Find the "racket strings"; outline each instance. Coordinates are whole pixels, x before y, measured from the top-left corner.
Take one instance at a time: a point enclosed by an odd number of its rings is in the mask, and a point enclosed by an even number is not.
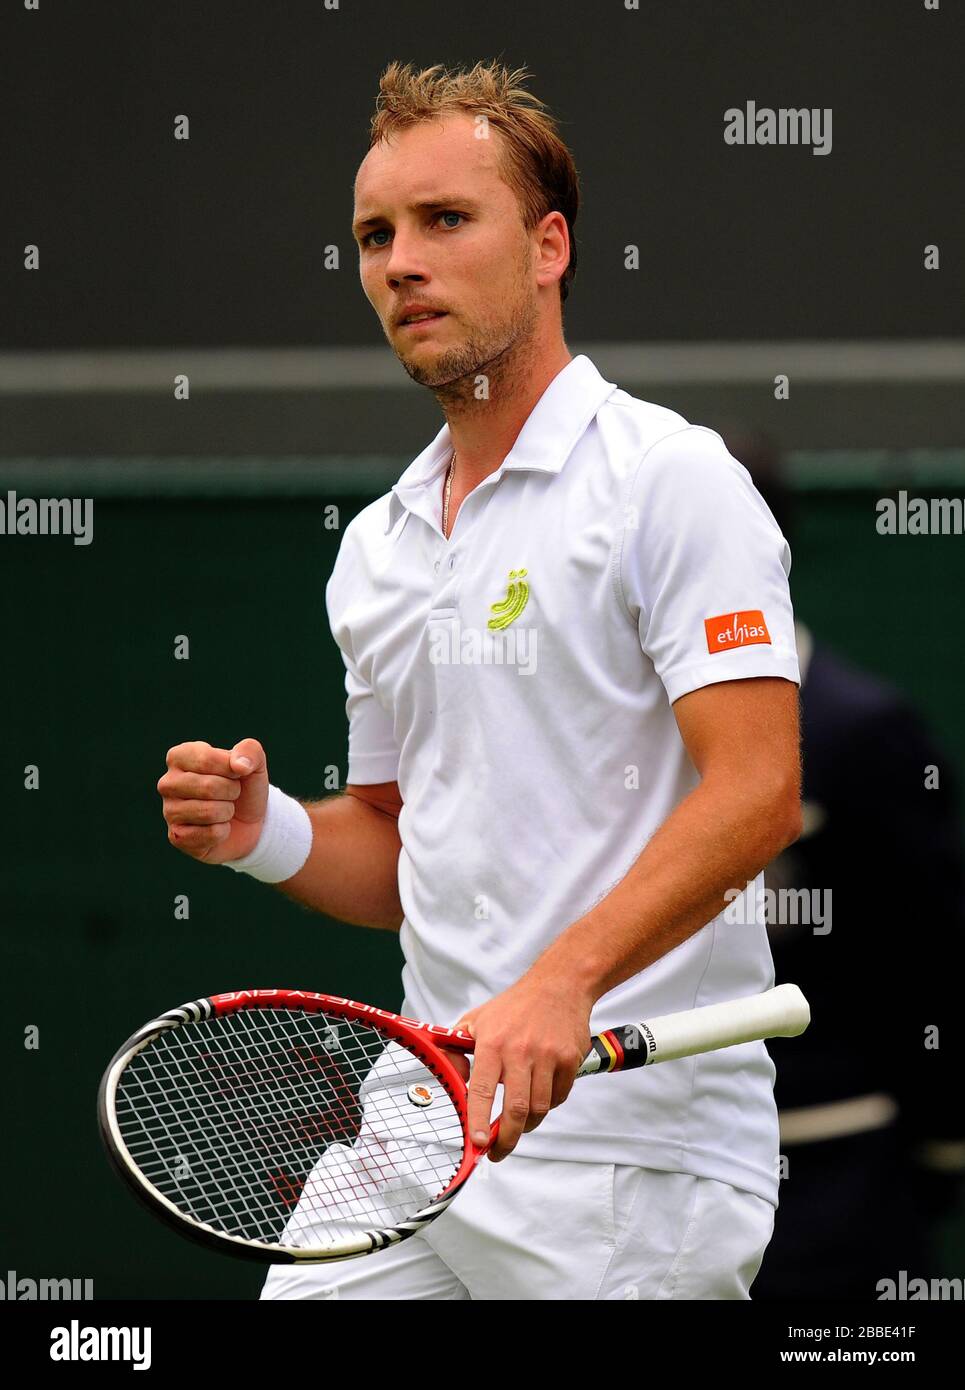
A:
[[[191,1098],[196,1103],[200,1086],[215,1102],[215,1108],[193,1106],[181,1128],[193,1156],[201,1160],[203,1173],[210,1167],[213,1151],[197,1141],[207,1128],[212,1142],[217,1145],[222,1169],[236,1182],[246,1202],[253,1196],[249,1168],[270,1155],[279,1162],[277,1174],[267,1164],[270,1185],[288,1199],[300,1189],[299,1165],[306,1161],[306,1151],[286,1140],[286,1128],[305,1123],[306,1105],[318,1102],[297,1074],[298,1049],[266,1056],[250,1049],[228,1055],[221,1039],[213,1040],[221,1056],[199,1047],[192,1053],[180,1045],[176,1066],[166,1062],[163,1069],[167,1092],[182,1078],[192,1081]],[[153,1181],[167,1173],[170,1155],[158,1141],[158,1129],[169,1147],[174,1137],[167,1115],[150,1098],[155,1122],[145,1126],[148,1143],[159,1151],[153,1164],[139,1145],[136,1155],[144,1171]],[[324,1139],[351,1138],[359,1133],[357,1120],[349,1127],[345,1125],[346,1104],[339,1096]],[[289,1086],[287,1113],[278,1107],[277,1085]],[[198,1167],[181,1155],[180,1170]],[[159,1067],[152,1057],[152,1081],[158,1081]],[[223,1104],[228,1097],[234,1105]],[[239,1127],[239,1111],[244,1123]],[[279,1165],[289,1164],[289,1172]]]
[[[243,1202],[252,1203],[262,1186],[253,1188],[248,1170],[252,1162],[263,1163],[267,1151],[274,1149],[285,1160],[295,1159],[295,1166],[275,1172],[268,1170],[269,1185],[291,1206],[302,1177],[297,1165],[305,1160],[305,1150],[294,1151],[290,1142],[286,1144],[275,1095],[267,1083],[292,1082],[291,1062],[300,1055],[297,1050],[282,1057],[283,1067],[279,1070],[277,1053],[268,1066],[260,1065],[249,1048],[240,1067],[235,1058],[231,1059],[229,1086],[225,1087],[226,1066],[206,1066],[213,1074],[213,1089],[222,1102],[226,1092],[234,1098],[236,1111],[244,1102],[252,1085],[259,1087],[258,1106],[246,1109],[244,1128],[240,1136],[235,1117],[228,1115],[229,1124],[215,1123],[217,1142],[228,1151],[222,1154],[222,1170],[232,1178]],[[326,1127],[325,1139],[333,1139],[332,1128],[340,1138],[351,1138],[359,1132],[355,1117],[349,1134],[339,1133],[344,1127],[345,1101],[339,1096],[335,1107],[336,1125]],[[370,1152],[363,1167],[370,1188],[378,1186],[382,1156],[376,1150],[374,1164]],[[337,1191],[351,1189],[356,1197],[363,1189],[356,1173],[342,1173],[337,1183],[328,1185]],[[197,1144],[197,1124],[183,1126],[194,1156],[210,1166],[210,1156]],[[160,1120],[162,1135],[169,1146],[174,1136],[165,1116],[155,1109],[155,1118]],[[160,1163],[152,1166],[151,1178],[164,1177],[169,1171],[169,1162],[164,1154]],[[196,1170],[198,1164],[181,1153],[177,1162],[183,1177],[186,1169]],[[182,1057],[182,1069],[193,1071],[197,1080],[198,1068],[193,1058],[188,1058],[186,1067]],[[157,1147],[157,1126],[150,1134],[151,1143]],[[165,1079],[170,1084],[173,1069],[167,1065]],[[140,1153],[141,1163],[149,1166],[149,1158]],[[380,1053],[385,1044],[380,1037],[378,1047]],[[246,1085],[239,1085],[239,1072]],[[322,1203],[332,1205],[330,1196]],[[305,1090],[304,1084],[295,1089]]]
[[[252,1009],[175,1027],[155,1036],[123,1070],[116,1093],[116,1112],[122,1137],[134,1161],[151,1184],[188,1217],[225,1233],[270,1244],[333,1246],[367,1229],[399,1225],[441,1194],[458,1171],[464,1151],[464,1130],[457,1108],[437,1078],[408,1049],[374,1027],[333,1015],[282,1010]],[[413,1086],[432,1098],[424,1108],[412,1097]]]

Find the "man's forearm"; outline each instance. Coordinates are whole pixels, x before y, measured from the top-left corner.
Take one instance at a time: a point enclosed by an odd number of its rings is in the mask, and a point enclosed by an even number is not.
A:
[[[342,794],[314,803],[304,803],[313,825],[312,849],[303,867],[292,877],[276,885],[286,895],[312,909],[348,923],[397,931],[404,917],[398,893],[398,862],[401,846],[396,817],[379,810],[352,795]]]
[[[624,878],[593,908],[564,931],[529,971],[553,979],[568,979],[594,1000],[643,970],[699,930],[726,908],[726,890],[741,888],[801,833],[798,802],[787,794],[753,797],[746,782],[729,784],[723,779],[717,783],[703,781],[684,799],[655,834]]]

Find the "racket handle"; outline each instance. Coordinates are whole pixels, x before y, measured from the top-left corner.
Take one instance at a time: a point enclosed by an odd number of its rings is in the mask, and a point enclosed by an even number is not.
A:
[[[795,984],[783,984],[760,994],[680,1012],[609,1030],[591,1040],[591,1049],[576,1076],[630,1069],[775,1036],[797,1036],[805,1030],[810,1020],[809,1006],[801,990]]]

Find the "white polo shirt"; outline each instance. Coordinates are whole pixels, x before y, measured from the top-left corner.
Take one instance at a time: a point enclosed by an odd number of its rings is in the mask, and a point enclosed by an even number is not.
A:
[[[719,435],[607,383],[586,356],[575,357],[550,383],[501,466],[464,499],[447,542],[441,530],[442,487],[452,448],[447,425],[388,493],[361,511],[346,529],[326,593],[330,624],[346,664],[350,783],[398,782],[401,793],[399,882],[406,1014],[446,1025],[516,982],[549,944],[623,878],[650,838],[699,779],[678,731],[670,704],[689,691],[724,680],[775,675],[799,683],[789,588],[790,548],[745,468],[728,454]],[[773,1092],[775,1069],[761,1042],[624,1074],[587,1078],[516,1147],[519,1154],[647,1166],[715,1178],[777,1202],[778,1124]],[[593,1031],[764,990],[774,983],[759,874],[747,899],[599,1000],[590,1018]]]

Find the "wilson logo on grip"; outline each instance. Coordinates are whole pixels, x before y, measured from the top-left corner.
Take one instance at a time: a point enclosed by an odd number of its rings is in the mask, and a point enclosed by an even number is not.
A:
[[[711,654],[746,645],[771,643],[771,639],[761,610],[745,610],[704,619],[708,650]]]

